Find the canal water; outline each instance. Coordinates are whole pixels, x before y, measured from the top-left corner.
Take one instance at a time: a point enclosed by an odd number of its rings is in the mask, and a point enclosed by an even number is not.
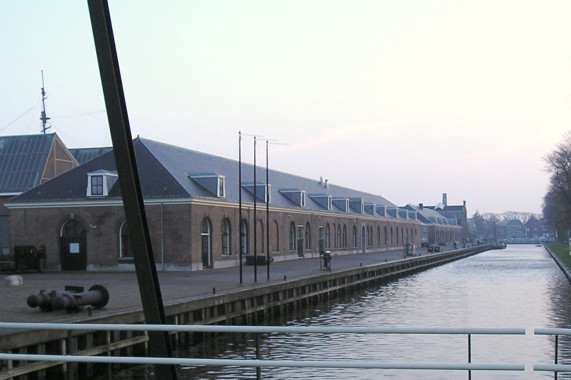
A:
[[[298,311],[279,320],[267,321],[268,325],[315,326],[472,327],[569,327],[571,312],[571,286],[544,248],[531,245],[510,245],[507,249],[489,251],[393,281],[348,297],[310,306],[307,310]],[[375,360],[385,362],[419,362],[466,363],[467,354],[467,337],[463,335],[438,336],[434,335],[291,335],[264,335],[260,337],[261,359],[314,360]],[[527,334],[523,336],[472,336],[472,363],[554,363],[554,338]],[[445,379],[468,379],[466,371],[384,370],[344,369],[261,368],[261,378],[266,379]],[[180,357],[237,358],[255,359],[254,336],[218,334],[205,336],[203,343],[178,351]],[[252,368],[181,367],[178,374],[180,379],[256,379],[256,371]],[[506,372],[472,371],[472,379],[530,379],[553,378],[553,373],[534,373],[528,368],[523,372]],[[117,378],[150,378],[151,369],[134,368],[117,375]],[[570,341],[560,338],[559,363],[571,364]],[[559,379],[571,379],[571,374],[559,374]]]

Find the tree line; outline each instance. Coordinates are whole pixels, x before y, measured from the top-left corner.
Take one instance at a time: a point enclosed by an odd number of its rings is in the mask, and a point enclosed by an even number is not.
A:
[[[559,240],[566,241],[569,237],[569,232],[571,228],[571,132],[567,132],[564,136],[562,142],[556,146],[555,150],[545,157],[547,173],[550,173],[548,188],[543,200],[542,210],[544,218],[546,219],[550,226],[556,230]]]

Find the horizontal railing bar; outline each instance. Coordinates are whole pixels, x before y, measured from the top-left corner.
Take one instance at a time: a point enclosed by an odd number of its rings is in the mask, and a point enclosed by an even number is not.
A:
[[[92,356],[71,356],[20,354],[0,354],[0,360],[44,361],[98,363],[135,364],[146,364],[153,365],[157,364],[223,366],[258,367],[300,367],[323,368],[349,368],[372,369],[400,369],[423,370],[463,370],[510,371],[522,371],[526,368],[524,364],[463,363],[393,362],[329,360],[325,361],[307,360],[259,360],[237,359],[206,359],[176,358],[148,357]]]
[[[291,333],[300,334],[313,333],[336,334],[431,334],[462,334],[511,335],[525,335],[525,328],[469,328],[427,327],[344,327],[322,326],[239,326],[217,325],[164,325],[142,324],[94,324],[38,323],[0,322],[0,328],[23,329],[60,330],[103,330],[114,331],[118,330],[127,331],[162,331],[185,332],[220,332],[243,333]]]
[[[547,371],[552,372],[554,371],[559,372],[571,372],[571,365],[557,364],[534,364],[533,368],[535,372],[536,371]]]
[[[567,328],[535,328],[534,330],[534,334],[539,335],[560,335],[562,336],[567,335],[571,335],[571,329]]]

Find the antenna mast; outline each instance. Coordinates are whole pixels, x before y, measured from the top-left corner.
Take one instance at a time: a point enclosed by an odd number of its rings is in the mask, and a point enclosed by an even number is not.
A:
[[[46,110],[45,106],[46,94],[44,86],[44,81],[43,70],[41,71],[42,77],[42,86],[41,90],[42,100],[42,108],[40,120],[42,121],[42,133],[45,134],[47,130],[51,128],[51,126],[46,127],[47,121],[51,119],[50,118],[46,116]]]

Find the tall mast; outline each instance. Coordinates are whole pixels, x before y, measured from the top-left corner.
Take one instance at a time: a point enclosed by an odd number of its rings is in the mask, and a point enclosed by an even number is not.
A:
[[[42,77],[42,86],[41,90],[42,100],[42,108],[40,120],[42,121],[42,133],[45,134],[47,130],[51,128],[51,126],[46,127],[47,121],[51,119],[46,115],[46,110],[45,106],[46,94],[44,86],[44,81],[43,70],[41,71]]]

